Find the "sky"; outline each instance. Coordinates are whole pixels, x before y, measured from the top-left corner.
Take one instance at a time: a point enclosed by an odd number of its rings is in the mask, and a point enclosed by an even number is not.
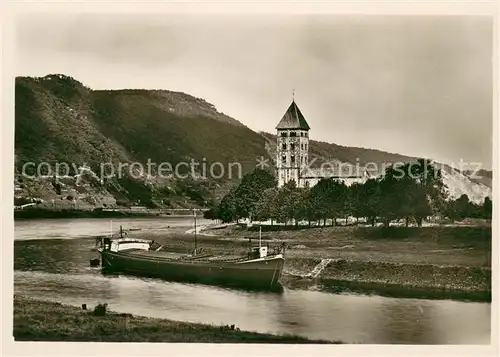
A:
[[[343,145],[378,149],[390,152],[430,158],[447,163],[481,163],[483,168],[492,169],[492,88],[493,20],[488,17],[456,16],[371,16],[329,15],[243,15],[105,14],[47,14],[43,16],[23,14],[16,20],[16,76],[42,76],[53,73],[68,74],[93,89],[112,89],[137,88],[181,91],[206,100],[222,112],[233,117],[256,131],[275,132],[275,127],[289,105],[295,91],[295,100],[311,127],[310,139]]]

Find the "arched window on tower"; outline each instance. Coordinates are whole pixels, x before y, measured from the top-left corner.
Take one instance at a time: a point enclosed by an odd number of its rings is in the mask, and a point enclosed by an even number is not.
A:
[[[292,151],[295,150],[295,143],[290,143],[290,148]]]
[[[286,150],[287,149],[287,145],[288,144],[284,143],[282,145],[282,150]]]

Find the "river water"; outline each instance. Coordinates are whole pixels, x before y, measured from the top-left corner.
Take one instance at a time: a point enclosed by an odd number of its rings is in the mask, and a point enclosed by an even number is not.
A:
[[[490,340],[490,326],[491,304],[445,300],[405,299],[349,294],[336,295],[317,291],[284,289],[284,293],[269,293],[251,292],[190,284],[173,283],[160,280],[122,276],[103,276],[98,268],[89,268],[89,259],[98,256],[93,249],[95,241],[92,237],[110,232],[111,224],[109,220],[97,219],[70,219],[66,220],[37,220],[15,221],[14,270],[14,290],[17,294],[75,305],[106,302],[111,310],[146,316],[215,324],[234,324],[241,329],[263,332],[295,334],[318,339],[339,340],[350,343],[391,344],[488,344]],[[122,225],[127,228],[151,228],[183,231],[193,227],[191,219],[170,217],[159,219],[113,219],[113,230]]]

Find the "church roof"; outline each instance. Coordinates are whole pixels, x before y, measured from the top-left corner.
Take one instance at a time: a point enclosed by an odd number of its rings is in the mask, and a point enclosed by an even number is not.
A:
[[[276,127],[277,130],[284,129],[296,129],[309,130],[310,128],[304,117],[294,100],[293,100],[291,104],[280,121]]]

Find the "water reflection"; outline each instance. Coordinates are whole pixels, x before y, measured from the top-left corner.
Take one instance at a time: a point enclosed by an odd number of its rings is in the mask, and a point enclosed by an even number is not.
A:
[[[14,246],[14,269],[19,270],[33,270],[44,271],[54,273],[85,273],[89,264],[89,259],[97,257],[97,252],[93,251],[95,244],[95,239],[48,239],[42,240],[17,241]]]
[[[397,343],[422,343],[433,344],[438,343],[439,334],[435,327],[434,320],[438,315],[434,309],[439,304],[427,304],[427,300],[414,300],[408,299],[408,305],[398,304],[391,300],[382,301],[380,309],[385,312],[378,317],[378,321],[380,328],[377,332],[378,338],[391,340]],[[408,319],[409,314],[412,318]]]

